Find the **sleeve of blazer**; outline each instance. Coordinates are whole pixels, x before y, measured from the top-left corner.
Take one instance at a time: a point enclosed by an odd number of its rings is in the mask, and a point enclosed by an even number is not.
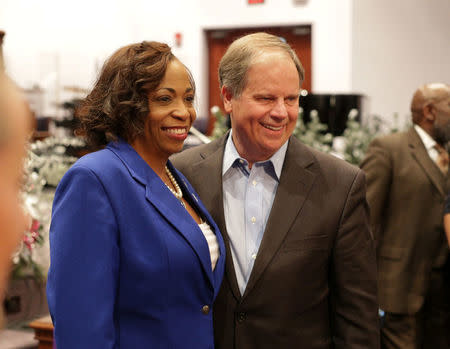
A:
[[[350,190],[342,214],[340,224],[334,247],[332,263],[332,304],[334,308],[334,341],[336,349],[372,349],[379,348],[379,328],[377,290],[376,262],[375,249],[369,225],[368,206],[365,197],[365,179],[362,171],[358,171]]]
[[[57,189],[54,199],[50,237],[51,264],[48,277],[47,292],[49,307],[55,328],[56,347],[65,349],[96,348],[117,348],[113,309],[116,298],[119,260],[118,233],[113,211],[104,188],[97,177],[91,170],[75,165],[63,178]]]
[[[381,227],[387,200],[390,191],[392,172],[391,157],[387,149],[383,146],[383,142],[379,139],[375,139],[371,143],[361,164],[361,168],[365,173],[367,181],[367,198],[370,209],[370,221],[376,244],[377,246],[380,240]]]

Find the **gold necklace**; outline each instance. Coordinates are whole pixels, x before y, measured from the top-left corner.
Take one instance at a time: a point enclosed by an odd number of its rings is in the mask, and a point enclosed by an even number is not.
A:
[[[176,190],[174,190],[169,186],[165,183],[165,184],[167,187],[178,200],[179,200],[183,207],[186,207],[182,199],[183,198],[183,194],[181,189],[176,180],[170,171],[167,166],[165,166],[165,170],[168,176],[170,181]]]

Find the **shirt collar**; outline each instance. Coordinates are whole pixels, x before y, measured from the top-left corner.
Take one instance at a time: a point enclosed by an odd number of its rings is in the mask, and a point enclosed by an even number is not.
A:
[[[225,146],[223,163],[222,174],[223,175],[231,168],[236,160],[243,159],[239,154],[232,140],[232,131],[231,129]],[[263,161],[257,163],[271,162],[278,180],[280,179],[282,168],[284,161],[288,144],[287,140],[277,151],[272,157],[267,160]]]
[[[419,126],[416,124],[415,123],[414,127],[416,131],[421,139],[427,151],[434,148],[437,143],[436,142],[428,133]]]

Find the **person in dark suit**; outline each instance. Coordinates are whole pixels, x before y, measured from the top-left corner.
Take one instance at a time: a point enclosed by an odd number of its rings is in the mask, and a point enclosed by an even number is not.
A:
[[[31,114],[24,98],[11,80],[0,70],[0,192],[2,196],[0,204],[0,304],[3,304],[4,293],[11,265],[13,251],[17,248],[22,234],[26,228],[26,220],[20,199],[21,185],[23,181],[23,160],[25,156],[26,144],[31,128]],[[0,328],[2,325],[3,307],[0,307]]]
[[[257,33],[245,36],[233,42],[220,62],[219,77],[225,112],[230,113],[232,130],[223,137],[210,143],[184,151],[173,157],[173,163],[191,182],[222,231],[227,248],[226,275],[215,305],[214,321],[215,341],[217,349],[365,348],[379,348],[375,251],[369,227],[368,209],[365,197],[365,179],[362,171],[341,160],[308,147],[291,136],[298,118],[300,89],[304,74],[300,61],[290,46],[278,37],[265,33]]]
[[[210,349],[214,347],[213,338],[212,306],[223,278],[225,250],[222,237],[215,223],[184,176],[177,171],[168,160],[169,155],[181,150],[188,132],[196,116],[194,105],[195,86],[190,73],[165,44],[154,42],[144,42],[123,47],[114,53],[105,64],[93,90],[87,97],[78,114],[82,123],[82,131],[91,145],[104,148],[80,158],[65,175],[57,187],[53,207],[50,237],[51,263],[48,278],[47,294],[50,311],[55,328],[56,347],[61,349],[100,348],[130,349],[143,348],[189,348]]]
[[[371,221],[377,244],[378,280],[380,307],[385,312],[384,325],[381,331],[381,348],[450,348],[447,338],[449,312],[448,295],[445,291],[446,278],[445,273],[448,257],[448,251],[442,222],[444,203],[447,190],[448,155],[443,148],[450,139],[450,89],[448,84],[426,84],[417,90],[412,98],[411,107],[413,126],[407,131],[376,138],[370,145],[361,166],[367,177],[367,195],[371,213]]]

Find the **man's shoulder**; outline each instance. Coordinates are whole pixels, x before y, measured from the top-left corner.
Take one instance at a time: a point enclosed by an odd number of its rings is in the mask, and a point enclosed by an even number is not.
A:
[[[407,143],[411,136],[415,133],[414,129],[409,129],[408,131],[400,132],[396,132],[376,137],[372,140],[371,145],[375,145],[387,148],[397,148]]]
[[[175,154],[170,157],[170,160],[177,169],[181,170],[205,158],[209,155],[217,151],[223,150],[225,143],[224,139],[222,136],[221,138],[214,140],[209,143],[196,146],[182,151],[182,152]]]
[[[350,163],[331,154],[325,153],[321,151],[304,144],[298,140],[297,141],[294,137],[291,141],[291,145],[292,149],[291,155],[298,156],[308,157],[310,159],[306,161],[311,162],[311,166],[315,167],[321,170],[322,173],[327,174],[336,175],[349,174],[353,176],[359,171],[358,167],[351,164]]]

